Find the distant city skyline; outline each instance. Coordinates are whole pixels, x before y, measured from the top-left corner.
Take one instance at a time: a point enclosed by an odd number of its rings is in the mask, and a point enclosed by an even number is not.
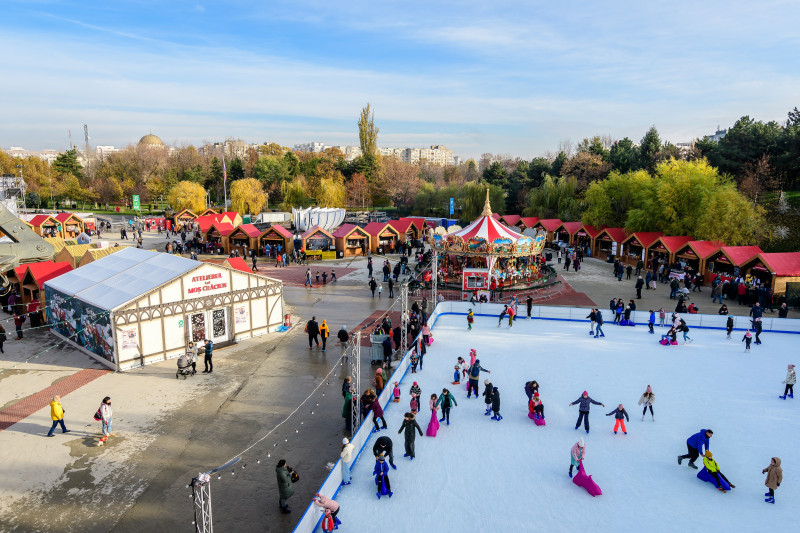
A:
[[[67,149],[69,129],[77,146],[83,147],[83,124],[88,124],[92,145],[127,146],[151,131],[169,144],[202,144],[231,138],[291,146],[316,141],[332,145],[358,145],[357,116],[367,101],[373,105],[380,147],[425,147],[443,144],[463,158],[477,158],[484,152],[508,154],[528,159],[557,149],[560,142],[605,134],[638,142],[652,124],[666,141],[687,142],[731,125],[743,115],[781,122],[798,102],[800,64],[795,57],[800,38],[794,27],[800,13],[800,4],[782,0],[755,3],[736,0],[658,4],[624,1],[606,5],[593,2],[543,3],[497,2],[369,2],[354,0],[342,5],[314,0],[279,0],[259,5],[241,1],[206,3],[201,1],[84,3],[71,0],[55,3],[8,0],[0,25],[0,40],[7,57],[0,92],[4,119],[0,122],[0,147],[22,146],[29,150]]]

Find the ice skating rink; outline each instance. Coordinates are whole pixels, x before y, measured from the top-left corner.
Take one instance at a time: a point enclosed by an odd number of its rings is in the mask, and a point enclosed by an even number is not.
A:
[[[372,475],[374,433],[353,468],[352,484],[339,490],[341,529],[354,532],[423,532],[622,531],[786,531],[796,524],[796,506],[800,498],[799,423],[800,398],[781,400],[787,363],[800,363],[798,334],[763,334],[762,343],[746,355],[739,331],[728,341],[724,331],[692,328],[693,344],[664,347],[657,342],[665,327],[650,336],[646,326],[622,327],[606,323],[604,339],[589,337],[589,323],[518,319],[512,330],[489,317],[476,317],[473,332],[467,332],[465,316],[440,316],[433,330],[435,342],[429,349],[421,372],[406,375],[401,384],[402,401],[385,409],[388,429],[378,433],[393,438],[396,469],[389,474],[394,496],[378,500]],[[427,399],[447,386],[459,404],[451,410],[451,426],[442,425],[436,438],[417,436],[415,461],[403,458],[403,436],[397,434],[409,405],[409,389],[416,380],[422,389],[423,407],[417,418],[424,434],[430,417]],[[677,464],[677,456],[686,453],[686,438],[704,428],[714,429],[710,448],[724,473],[737,487],[725,494],[696,478],[697,471]],[[501,392],[503,421],[495,422],[485,415],[483,398],[466,400],[466,381],[459,386],[450,385],[457,356],[469,359],[469,348],[476,348],[481,365],[493,372],[480,375],[480,393],[487,377]],[[568,477],[570,447],[582,436],[587,444],[585,467],[604,493],[594,499]],[[526,380],[538,380],[548,425],[538,428],[527,416]],[[765,504],[764,470],[773,456],[781,457],[785,480],[776,492],[776,505]],[[607,407],[591,406],[591,434],[574,429],[579,409],[570,405],[584,390]],[[649,383],[656,395],[655,422],[642,417],[637,401]],[[621,402],[629,412],[628,435],[612,433],[614,418],[605,416]]]

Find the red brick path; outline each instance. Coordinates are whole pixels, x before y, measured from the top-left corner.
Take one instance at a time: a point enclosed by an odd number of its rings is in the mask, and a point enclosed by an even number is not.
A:
[[[363,327],[367,327],[363,332],[362,330],[361,347],[370,346],[369,336],[380,323],[383,320],[377,320],[387,311],[383,310],[379,310],[374,312],[363,321],[353,328],[349,328],[349,332],[352,333],[359,330]],[[390,311],[389,315],[393,328],[400,324],[400,311]]]
[[[0,411],[0,431],[4,430],[50,404],[52,397],[58,395],[63,397],[111,371],[103,369],[84,369],[63,379],[39,392],[27,397],[12,405]]]
[[[290,286],[300,287],[304,286],[306,269],[310,267],[312,275],[312,284],[314,288],[322,284],[321,272],[327,272],[330,277],[331,265],[317,262],[311,262],[307,266],[291,264],[290,266],[278,268],[274,266],[274,260],[270,262],[259,260],[257,264],[258,270],[255,274],[281,280],[285,285]],[[354,271],[357,269],[334,266],[338,278]],[[203,260],[206,262],[218,264],[222,264],[226,258],[221,259],[215,259]],[[318,270],[320,273],[320,281],[318,285],[315,280],[315,275]],[[247,262],[249,267],[251,262]]]

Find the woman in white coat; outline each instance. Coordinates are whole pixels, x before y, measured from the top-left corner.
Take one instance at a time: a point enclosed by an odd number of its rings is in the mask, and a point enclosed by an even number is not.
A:
[[[351,481],[350,469],[353,458],[354,446],[347,438],[343,438],[342,443],[342,450],[340,455],[342,462],[342,485],[349,485]]]

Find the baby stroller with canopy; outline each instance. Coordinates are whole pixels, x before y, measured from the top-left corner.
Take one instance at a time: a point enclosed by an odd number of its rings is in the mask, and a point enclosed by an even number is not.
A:
[[[177,363],[178,368],[176,374],[176,380],[182,375],[185,380],[188,375],[192,376],[196,374],[196,364],[193,353],[187,352],[179,357]]]

